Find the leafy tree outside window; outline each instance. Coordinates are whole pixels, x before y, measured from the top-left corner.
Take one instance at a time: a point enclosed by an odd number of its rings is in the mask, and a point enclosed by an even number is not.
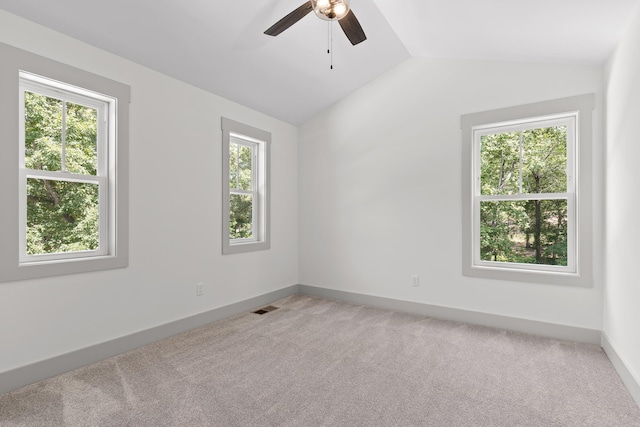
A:
[[[25,112],[25,169],[68,172],[84,175],[97,175],[97,113],[96,109],[49,97],[26,90],[24,94]],[[27,178],[27,254],[47,254],[61,252],[96,250],[99,245],[99,220],[98,185],[53,179]]]
[[[256,144],[233,137],[232,136],[229,149],[229,164],[230,206],[229,213],[230,217],[229,228],[230,239],[254,239],[253,231],[254,227],[253,221],[255,204],[258,200],[256,193],[255,176],[254,172],[256,168],[254,160],[256,156]]]

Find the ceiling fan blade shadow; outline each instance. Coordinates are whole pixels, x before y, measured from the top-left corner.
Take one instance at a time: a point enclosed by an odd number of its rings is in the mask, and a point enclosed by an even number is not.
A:
[[[312,11],[312,5],[311,1],[307,1],[307,2],[284,17],[264,32],[264,34],[274,36],[278,35],[290,27]]]
[[[354,46],[366,40],[367,38],[360,24],[352,10],[350,10],[346,16],[338,21],[345,34],[349,40]]]

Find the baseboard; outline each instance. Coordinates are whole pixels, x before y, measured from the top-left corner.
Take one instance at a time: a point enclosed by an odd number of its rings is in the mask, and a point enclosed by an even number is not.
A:
[[[601,344],[601,331],[484,313],[355,293],[303,285],[294,285],[282,289],[152,328],[38,362],[8,371],[0,373],[0,394],[4,393],[137,348],[168,337],[256,308],[297,293],[399,311],[423,315],[436,318],[486,326],[560,339],[596,344]],[[630,373],[629,376],[636,391],[632,393],[638,402],[640,394],[640,389]],[[623,363],[619,361],[619,365],[627,372]],[[618,366],[614,364],[620,373]]]
[[[636,377],[627,367],[627,365],[615,349],[606,333],[602,333],[601,345],[614,367],[629,391],[631,395],[640,408],[640,378]]]
[[[0,394],[73,370],[140,347],[151,343],[222,319],[263,306],[282,298],[298,293],[298,285],[288,287],[182,319],[88,347],[8,371],[0,373]]]
[[[456,321],[531,334],[564,340],[600,345],[601,337],[601,331],[597,330],[524,319],[439,306],[375,296],[311,286],[301,284],[298,291],[302,294],[320,297],[387,309],[423,315],[439,319]]]

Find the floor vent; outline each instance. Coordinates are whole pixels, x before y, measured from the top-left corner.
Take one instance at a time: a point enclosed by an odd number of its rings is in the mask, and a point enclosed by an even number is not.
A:
[[[253,312],[253,313],[257,314],[262,315],[267,313],[278,309],[278,307],[273,306],[269,305]]]

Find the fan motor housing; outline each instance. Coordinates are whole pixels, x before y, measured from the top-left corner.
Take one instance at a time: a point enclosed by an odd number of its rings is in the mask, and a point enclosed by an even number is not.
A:
[[[320,18],[327,21],[339,21],[347,15],[350,9],[350,0],[311,0],[312,6],[315,14]]]

